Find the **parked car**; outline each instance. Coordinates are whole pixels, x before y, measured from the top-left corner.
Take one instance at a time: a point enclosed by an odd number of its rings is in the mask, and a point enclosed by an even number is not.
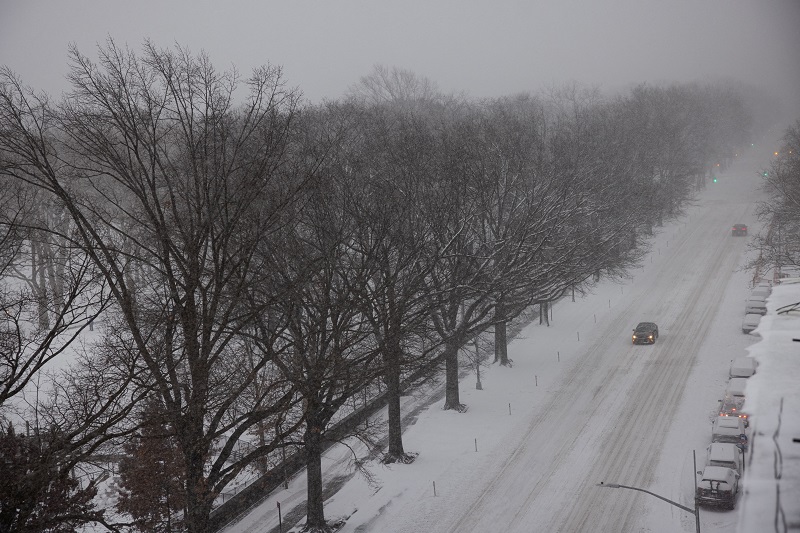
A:
[[[759,297],[763,297],[765,299],[769,297],[772,291],[771,285],[764,285],[758,284],[751,292],[751,296]]]
[[[732,236],[747,236],[747,225],[745,224],[734,224],[732,228]]]
[[[714,506],[720,506],[732,510],[735,508],[738,486],[739,474],[735,471],[729,468],[717,466],[707,466],[703,469],[701,480],[697,482],[696,491],[696,495],[698,504]]]
[[[759,313],[747,313],[742,322],[742,333],[748,334],[755,330],[758,326],[763,315]]]
[[[730,443],[712,443],[707,447],[706,460],[706,466],[716,466],[729,468],[735,471],[741,476],[743,473],[745,464],[744,459],[744,455],[741,449],[734,444]]]
[[[640,322],[633,331],[632,340],[632,344],[654,344],[659,335],[658,326],[652,322]]]
[[[725,393],[726,395],[739,396],[743,398],[745,397],[745,393],[747,382],[747,378],[736,377],[729,380]]]
[[[752,357],[738,357],[731,362],[729,373],[729,377],[734,378],[738,377],[741,378],[748,378],[756,373],[757,363]]]
[[[748,440],[743,420],[737,417],[717,416],[714,421],[712,427],[712,443],[718,442],[735,444],[743,450],[747,450]]]
[[[756,296],[752,295],[746,300],[745,311],[746,314],[756,314],[765,315],[767,312],[766,301],[766,297],[762,296]]]
[[[719,415],[722,416],[738,417],[743,421],[745,427],[749,427],[749,416],[743,409],[745,401],[744,396],[738,396],[726,394],[721,401]]]

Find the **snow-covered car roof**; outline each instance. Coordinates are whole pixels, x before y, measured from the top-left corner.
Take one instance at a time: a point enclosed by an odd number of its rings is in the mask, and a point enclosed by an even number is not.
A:
[[[741,452],[739,448],[734,443],[711,443],[708,448],[708,459],[714,461],[735,461]]]
[[[755,313],[749,313],[745,315],[743,321],[743,325],[747,325],[758,326],[760,322],[762,315]]]
[[[735,377],[737,378],[731,378],[726,389],[726,395],[737,396],[745,396],[745,391],[748,379],[746,378]]]
[[[714,426],[715,431],[718,430],[735,430],[742,433],[744,428],[742,420],[737,417],[718,416],[714,422],[715,428]],[[723,431],[726,433],[729,431]]]
[[[750,357],[738,357],[732,361],[730,368],[730,378],[737,377],[747,378],[755,374],[757,365],[756,361]]]

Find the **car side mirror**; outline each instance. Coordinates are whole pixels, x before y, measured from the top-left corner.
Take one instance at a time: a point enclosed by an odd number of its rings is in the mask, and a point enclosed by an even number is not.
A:
[[[698,476],[699,475],[702,475],[702,471],[697,471]]]

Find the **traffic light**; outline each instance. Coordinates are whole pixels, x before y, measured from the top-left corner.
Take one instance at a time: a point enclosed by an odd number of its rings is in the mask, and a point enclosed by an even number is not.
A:
[[[717,183],[717,177],[713,177],[713,183]]]

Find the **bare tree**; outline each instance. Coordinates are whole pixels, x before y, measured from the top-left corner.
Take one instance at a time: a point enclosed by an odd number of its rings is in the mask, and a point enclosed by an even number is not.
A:
[[[375,342],[365,310],[366,287],[377,280],[377,256],[370,251],[359,248],[353,236],[357,229],[354,216],[356,183],[350,182],[347,161],[339,156],[343,146],[350,142],[353,110],[347,106],[329,104],[317,109],[305,109],[303,122],[305,149],[311,154],[325,154],[322,158],[307,157],[307,171],[318,177],[308,189],[305,203],[291,226],[280,234],[286,244],[285,253],[273,257],[276,262],[274,271],[285,278],[278,283],[290,289],[285,297],[272,307],[272,314],[264,316],[261,332],[280,331],[283,350],[274,360],[301,400],[304,431],[293,442],[301,445],[306,459],[308,483],[306,531],[328,531],[330,527],[325,518],[321,459],[325,441],[338,438],[330,433],[332,420],[345,416],[341,408],[381,373],[378,346]],[[360,435],[356,428],[351,428],[353,434]]]
[[[370,74],[361,77],[358,83],[349,88],[349,95],[369,105],[391,104],[395,106],[416,106],[420,102],[434,102],[444,99],[435,82],[425,77],[417,75],[411,71],[395,67],[391,68],[384,65],[375,65]]]
[[[771,164],[762,171],[763,187],[771,199],[759,205],[758,213],[760,218],[766,222],[766,231],[756,236],[753,244],[760,252],[757,259],[762,269],[771,267],[780,270],[786,267],[800,267],[800,187],[800,121],[797,121],[785,131],[781,145]]]
[[[245,395],[258,375],[268,372],[274,353],[260,352],[255,366],[237,354],[267,302],[253,307],[255,288],[267,295],[269,277],[256,253],[282,220],[284,210],[290,209],[300,187],[290,165],[292,127],[298,100],[297,93],[286,88],[279,67],[257,68],[245,83],[250,92],[241,106],[233,104],[240,81],[237,72],[218,72],[204,55],[194,56],[185,50],[163,51],[146,42],[141,58],[110,41],[99,49],[99,65],[71,48],[73,91],[60,108],[42,107],[42,114],[19,97],[27,94],[18,84],[9,88],[15,97],[12,119],[2,125],[19,144],[3,148],[15,152],[14,178],[33,184],[62,203],[76,227],[74,241],[87,253],[111,290],[126,328],[124,343],[136,346],[137,368],[160,398],[182,453],[186,477],[187,529],[193,532],[207,531],[209,511],[216,495],[246,466],[278,445],[279,437],[235,461],[230,454],[239,440],[258,423],[281,414],[291,406],[293,392],[277,381],[256,395]]]

